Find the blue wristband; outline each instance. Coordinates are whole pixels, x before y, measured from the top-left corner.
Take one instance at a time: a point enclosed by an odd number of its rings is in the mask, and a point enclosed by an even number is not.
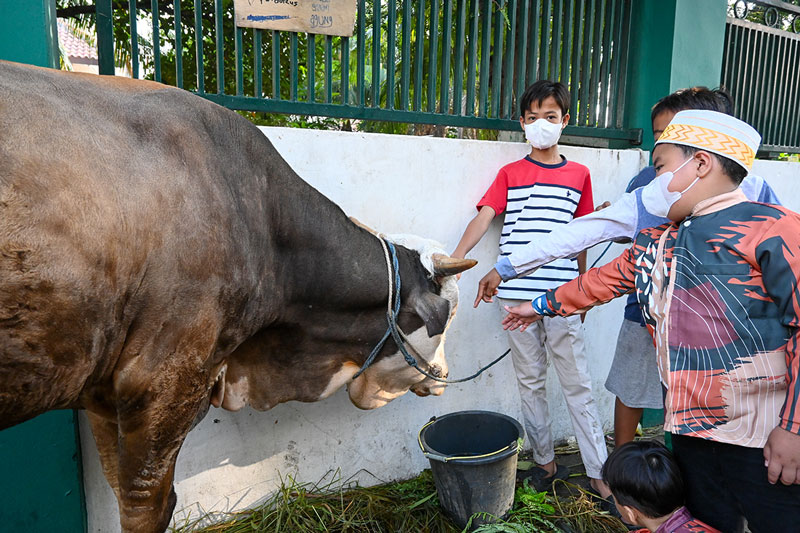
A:
[[[547,316],[551,315],[547,301],[546,294],[543,294],[531,301],[532,309],[538,314],[542,316]]]

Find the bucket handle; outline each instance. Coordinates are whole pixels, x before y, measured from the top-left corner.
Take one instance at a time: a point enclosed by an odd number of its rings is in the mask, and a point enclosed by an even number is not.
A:
[[[432,417],[429,422],[422,426],[418,433],[418,443],[425,457],[432,460],[446,463],[449,461],[455,460],[478,459],[490,457],[504,452],[514,447],[520,450],[522,446],[522,439],[520,438],[505,447],[501,449],[487,454],[464,456],[445,456],[427,451],[422,443],[421,434],[423,430],[436,421],[436,417]]]

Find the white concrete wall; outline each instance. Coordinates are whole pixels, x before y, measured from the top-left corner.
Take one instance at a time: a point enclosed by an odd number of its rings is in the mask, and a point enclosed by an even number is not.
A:
[[[473,382],[450,386],[442,397],[419,398],[410,393],[375,411],[361,411],[352,406],[343,390],[323,402],[308,404],[292,402],[263,413],[245,409],[235,414],[212,407],[205,419],[190,434],[180,454],[175,477],[178,500],[175,519],[215,511],[228,511],[251,506],[269,494],[287,474],[307,483],[334,476],[370,484],[413,476],[428,465],[417,445],[417,430],[432,416],[467,409],[495,410],[519,418],[519,401],[510,360],[505,360]],[[298,174],[363,223],[387,233],[414,233],[439,240],[452,251],[475,210],[475,204],[503,164],[525,156],[527,148],[521,144],[274,128],[263,130]],[[503,352],[507,346],[497,307],[483,304],[476,310],[472,308],[477,282],[494,263],[501,223],[498,219],[471,255],[481,263],[463,275],[460,282],[462,303],[446,342],[451,377],[467,376]],[[587,345],[595,394],[606,429],[611,428],[612,396],[602,387],[613,355],[624,302],[619,300],[590,312],[586,322]],[[563,147],[565,156],[588,166],[592,172],[596,203],[617,197],[645,162],[640,152]],[[91,532],[119,531],[115,498],[102,475],[93,439],[83,416],[81,430],[89,526]],[[573,433],[557,380],[551,371],[548,382],[554,436],[560,440]],[[756,168],[773,183],[781,197],[789,199],[792,174],[800,173],[797,168],[768,162]],[[615,244],[602,261],[615,257],[623,248]],[[604,246],[598,246],[589,254],[590,262]]]

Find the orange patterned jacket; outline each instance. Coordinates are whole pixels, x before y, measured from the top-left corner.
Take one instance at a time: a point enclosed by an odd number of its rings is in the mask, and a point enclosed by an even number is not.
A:
[[[800,311],[800,215],[781,207],[751,202],[738,190],[700,202],[685,221],[642,230],[630,248],[613,261],[545,294],[533,307],[546,307],[545,314],[571,315],[635,290],[648,326],[654,337],[661,378],[667,388],[665,429],[674,433],[750,447],[763,447],[771,430],[778,426],[800,434],[800,389],[798,352]]]

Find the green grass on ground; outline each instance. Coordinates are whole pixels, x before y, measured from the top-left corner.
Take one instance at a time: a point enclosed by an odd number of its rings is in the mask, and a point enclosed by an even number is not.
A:
[[[285,478],[274,495],[257,508],[235,513],[216,514],[185,520],[170,530],[174,533],[322,533],[392,533],[403,532],[426,533],[457,533],[461,531],[445,515],[440,507],[431,472],[427,470],[411,480],[368,487],[362,487],[336,479],[326,485],[299,483],[290,477]],[[476,533],[548,533],[562,531],[573,533],[623,533],[628,530],[615,518],[600,510],[584,488],[567,483],[558,490],[559,496],[531,489],[526,484],[517,488],[513,509],[504,520],[482,525],[476,529]]]

